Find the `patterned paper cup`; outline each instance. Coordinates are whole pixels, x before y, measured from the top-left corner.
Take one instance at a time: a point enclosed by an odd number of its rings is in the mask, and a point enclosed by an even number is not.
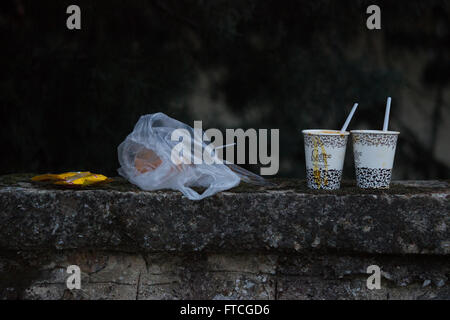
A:
[[[349,132],[342,132],[335,130],[316,129],[312,130],[303,130],[305,149],[306,170],[307,184],[310,189],[325,189],[330,190],[339,189],[342,175],[342,172]]]
[[[366,189],[368,188],[383,189],[389,188],[397,141],[399,132],[393,131],[367,130],[351,130],[352,136],[356,175],[356,179],[358,187]]]

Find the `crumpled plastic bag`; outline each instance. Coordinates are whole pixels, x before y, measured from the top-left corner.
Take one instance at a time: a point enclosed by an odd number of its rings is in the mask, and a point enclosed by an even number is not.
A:
[[[172,150],[181,141],[171,141],[171,134],[176,129],[185,129],[191,134],[192,142],[201,144],[204,149],[208,145],[201,141],[194,140],[194,129],[189,126],[162,113],[141,116],[133,131],[118,147],[118,158],[121,166],[118,170],[119,174],[132,183],[144,190],[172,189],[181,191],[189,200],[200,200],[217,193],[237,186],[241,180],[250,183],[261,185],[271,184],[264,179],[234,164],[220,163],[208,164],[204,162],[198,164],[182,162],[178,164],[171,160]],[[201,195],[191,187],[203,187],[207,189]]]

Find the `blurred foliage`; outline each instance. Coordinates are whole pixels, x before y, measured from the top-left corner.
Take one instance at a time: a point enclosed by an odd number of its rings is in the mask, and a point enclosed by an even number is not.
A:
[[[140,115],[161,111],[191,125],[194,120],[202,119],[202,114],[193,114],[187,100],[194,90],[200,73],[220,71],[220,75],[211,84],[210,97],[213,101],[222,97],[231,113],[243,119],[242,128],[280,128],[280,175],[304,177],[303,142],[299,132],[301,128],[339,128],[354,101],[360,102],[357,121],[368,126],[382,122],[382,108],[388,95],[394,95],[396,104],[402,102],[393,94],[408,84],[408,76],[379,62],[379,57],[371,43],[380,40],[391,50],[398,52],[422,51],[429,53],[429,60],[423,73],[423,86],[434,88],[440,93],[433,110],[433,129],[436,136],[445,102],[442,97],[449,90],[450,60],[450,6],[448,1],[377,1],[382,8],[382,30],[367,36],[366,22],[368,1],[309,1],[207,0],[57,1],[7,0],[0,3],[1,70],[0,87],[1,148],[0,173],[17,172],[55,172],[69,170],[87,170],[115,175],[118,166],[116,148],[132,129]],[[391,126],[403,132],[395,164],[405,169],[397,172],[397,178],[449,178],[449,166],[435,159],[433,145],[425,146],[418,142],[412,129],[395,120],[396,112],[393,108]],[[70,31],[65,27],[67,6],[74,3],[82,7],[82,31]],[[347,153],[346,176],[353,176],[350,148]],[[224,129],[225,125],[219,118],[209,124]],[[361,36],[369,37],[368,41],[358,46]],[[356,47],[360,54],[352,52]]]

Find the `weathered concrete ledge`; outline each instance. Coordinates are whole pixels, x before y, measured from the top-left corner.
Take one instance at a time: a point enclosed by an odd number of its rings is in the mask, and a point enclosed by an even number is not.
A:
[[[51,185],[37,185],[29,182],[29,176],[4,176],[0,180],[0,249],[6,250],[55,249],[90,249],[135,252],[205,252],[294,251],[300,252],[314,250],[393,254],[427,254],[450,255],[450,192],[449,183],[444,181],[412,182],[394,183],[389,191],[363,191],[356,188],[350,183],[344,183],[341,190],[333,192],[307,190],[303,181],[281,180],[273,188],[261,188],[242,186],[201,201],[191,201],[172,191],[144,192],[119,179],[109,185],[82,190],[57,188]]]
[[[30,184],[30,175],[0,176],[0,299],[450,299],[450,240],[449,183],[444,181],[408,182],[394,183],[389,191],[363,191],[346,182],[340,191],[331,192],[307,190],[303,181],[281,179],[273,188],[257,188],[245,185],[198,202],[189,201],[174,191],[144,192],[120,179],[110,184],[81,190],[60,188],[46,184]],[[67,267],[74,264],[81,268],[82,289],[69,290],[66,285]],[[366,285],[369,265],[378,265],[382,270],[381,290],[369,290]]]

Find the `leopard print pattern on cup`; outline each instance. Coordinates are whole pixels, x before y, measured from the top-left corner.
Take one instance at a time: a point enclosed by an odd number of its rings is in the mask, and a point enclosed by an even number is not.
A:
[[[307,177],[307,186],[312,189],[319,189],[332,190],[339,189],[342,175],[342,170],[333,170],[335,169],[325,170],[319,167],[318,171],[318,175],[320,172],[320,177],[314,175],[314,169],[307,169],[306,173]],[[319,186],[317,182],[321,182]]]
[[[357,186],[361,188],[368,189],[385,189],[389,188],[390,180],[391,182],[391,175],[392,171],[391,169],[373,168],[367,168],[361,167],[356,169],[356,174]]]
[[[348,136],[346,135],[319,135],[305,134],[304,137],[304,141],[305,145],[310,147],[314,147],[315,143],[319,145],[323,145],[324,147],[341,148],[346,146]]]
[[[398,136],[397,134],[384,134],[362,133],[352,133],[352,137],[354,145],[355,144],[360,144],[370,146],[387,146],[393,149],[396,147],[397,140]]]

